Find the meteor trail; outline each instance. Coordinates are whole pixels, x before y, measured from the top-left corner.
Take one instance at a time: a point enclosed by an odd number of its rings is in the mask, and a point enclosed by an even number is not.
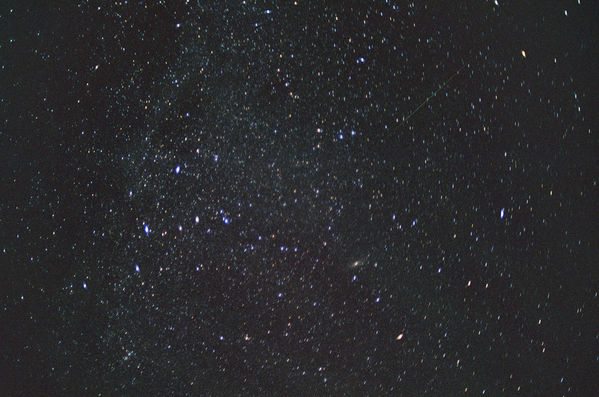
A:
[[[417,113],[420,109],[434,97],[438,94],[437,93],[447,86],[456,75],[459,74],[464,67],[464,65],[458,69],[458,70],[443,83],[443,85],[434,92],[421,103],[404,119],[403,123],[406,124],[413,115]]]

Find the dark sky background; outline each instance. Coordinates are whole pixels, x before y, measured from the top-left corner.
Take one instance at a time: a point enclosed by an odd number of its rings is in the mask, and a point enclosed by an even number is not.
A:
[[[599,386],[598,157],[597,10],[591,1],[381,1],[357,2],[167,1],[119,1],[2,2],[0,13],[0,381],[3,395],[379,395],[410,396],[470,395],[579,396],[596,394]]]

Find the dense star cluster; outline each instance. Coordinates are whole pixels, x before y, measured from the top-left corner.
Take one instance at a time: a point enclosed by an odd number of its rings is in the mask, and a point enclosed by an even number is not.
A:
[[[447,1],[292,2],[232,1],[89,1],[48,2],[5,1],[0,7],[0,357],[1,395],[387,395],[400,396],[511,395],[582,396],[597,392],[599,371],[598,180],[597,92],[597,14],[591,2]]]

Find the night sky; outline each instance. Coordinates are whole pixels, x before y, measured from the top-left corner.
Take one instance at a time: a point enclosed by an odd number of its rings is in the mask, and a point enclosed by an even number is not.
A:
[[[599,182],[597,10],[591,1],[309,1],[87,1],[3,1],[0,10],[0,390],[3,395],[168,395],[575,396],[596,395],[599,384]]]

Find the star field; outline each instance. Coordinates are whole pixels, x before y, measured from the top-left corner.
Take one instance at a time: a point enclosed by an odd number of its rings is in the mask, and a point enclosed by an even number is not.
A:
[[[0,263],[2,267],[0,303],[0,387],[4,395],[383,395],[397,396],[510,395],[582,396],[596,393],[599,366],[599,290],[597,236],[598,184],[596,9],[587,1],[546,2],[541,5],[504,1],[429,2],[389,1],[350,2],[176,1],[139,2],[123,0],[63,2],[47,9],[42,3],[8,2],[0,7]]]

